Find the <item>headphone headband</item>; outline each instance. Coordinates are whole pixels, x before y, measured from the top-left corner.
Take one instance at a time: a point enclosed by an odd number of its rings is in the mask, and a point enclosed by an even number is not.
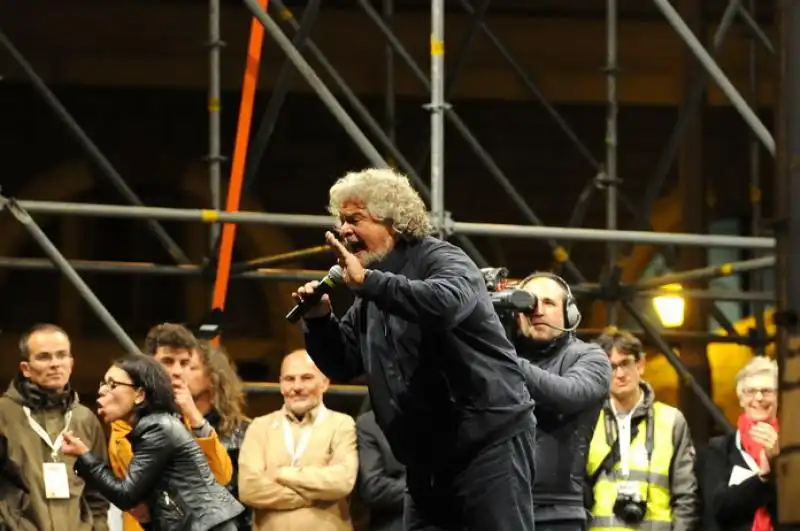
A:
[[[564,320],[567,328],[574,331],[578,326],[581,320],[581,314],[569,285],[564,279],[557,274],[545,271],[541,271],[532,273],[523,279],[518,285],[520,288],[524,288],[525,284],[536,278],[548,278],[559,284],[565,290],[565,297],[563,303]]]

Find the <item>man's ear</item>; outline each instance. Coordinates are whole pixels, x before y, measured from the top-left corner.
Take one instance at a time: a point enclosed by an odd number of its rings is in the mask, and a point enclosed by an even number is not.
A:
[[[30,378],[30,365],[28,361],[21,361],[19,364],[19,369],[22,374],[25,378]]]

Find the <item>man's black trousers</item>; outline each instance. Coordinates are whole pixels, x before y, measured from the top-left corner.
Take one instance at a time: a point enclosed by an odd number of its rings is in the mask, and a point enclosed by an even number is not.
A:
[[[407,469],[407,491],[404,502],[404,527],[406,531],[535,531],[532,491],[534,475],[535,432],[532,428],[505,441],[487,448],[456,472],[431,474],[411,466]]]

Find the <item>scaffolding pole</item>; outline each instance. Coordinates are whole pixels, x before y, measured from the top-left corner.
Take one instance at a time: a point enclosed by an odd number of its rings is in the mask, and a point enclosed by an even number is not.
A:
[[[606,147],[605,169],[603,181],[606,187],[606,229],[611,230],[617,230],[618,173],[617,166],[618,140],[618,113],[619,107],[617,87],[617,77],[619,72],[618,63],[617,41],[618,33],[617,29],[618,19],[617,0],[607,0],[606,17],[606,34],[607,62],[605,67],[607,100],[607,114],[605,143]],[[609,273],[615,269],[617,258],[617,246],[616,242],[609,240],[607,247],[607,269]],[[608,301],[607,306],[607,320],[609,325],[616,325],[618,318],[616,301]]]
[[[242,262],[240,268],[231,268],[231,279],[286,281],[299,281],[318,280],[328,272],[323,270],[269,268],[263,266],[273,265],[326,250],[321,247],[254,260],[251,262]],[[172,265],[147,262],[132,262],[85,260],[69,260],[70,265],[78,272],[109,274],[129,274],[151,276],[198,277],[204,275],[204,268],[199,265]],[[683,290],[680,295],[688,299],[694,299],[772,303],[775,299],[775,294],[771,292],[756,292],[733,290]],[[0,269],[44,271],[54,271],[58,269],[47,259],[35,258],[0,257]],[[578,298],[587,297],[596,297],[602,289],[600,284],[575,284],[570,288]],[[662,289],[651,289],[631,293],[631,297],[648,298],[664,294],[674,294],[674,290]],[[622,284],[620,298],[625,298],[633,286]]]
[[[632,227],[637,230],[645,228],[650,226],[650,217],[653,207],[661,192],[676,157],[682,140],[693,118],[699,110],[705,99],[709,77],[704,70],[700,76],[694,79],[694,83],[679,110],[676,122],[668,141],[661,153],[653,171],[647,179],[647,185],[641,201],[641,206],[633,221]],[[738,9],[738,0],[730,0],[718,24],[712,40],[711,53],[715,55],[719,52],[726,37],[735,20]],[[623,253],[629,256],[633,249],[629,247]]]
[[[209,175],[212,210],[222,210],[222,164],[224,160],[221,151],[221,49],[224,45],[221,39],[220,26],[220,0],[209,0],[209,77],[208,100],[207,104],[209,117],[209,151],[207,158],[209,169]],[[210,227],[210,248],[214,249],[220,230],[220,226],[215,224]]]
[[[384,131],[392,144],[396,144],[396,103],[395,58],[394,51],[387,42],[384,47],[384,52],[385,56],[384,63],[385,70],[384,105]],[[382,12],[383,18],[387,26],[392,27],[394,15],[394,0],[382,0]],[[394,168],[398,162],[390,154],[387,159]]]
[[[775,140],[769,131],[717,64],[683,20],[677,11],[668,0],[653,0],[656,5],[717,84],[753,131],[760,141],[773,156],[775,155]]]
[[[749,146],[749,194],[751,206],[750,235],[757,237],[761,234],[762,213],[761,180],[760,172],[761,156],[761,146],[757,137],[751,132]],[[748,51],[749,103],[754,109],[758,109],[759,102],[758,93],[758,56],[757,33],[753,30],[749,34]],[[755,319],[755,328],[757,333],[761,338],[766,336],[764,317],[765,304],[759,301],[753,301],[750,307],[751,313]],[[754,270],[749,276],[749,290],[758,291],[763,290],[763,270]],[[749,0],[748,10],[740,5],[740,13],[750,15],[755,25],[756,4],[755,0]],[[762,345],[756,345],[756,353],[760,355],[766,354]],[[759,257],[759,252],[753,252],[754,257]]]
[[[492,176],[503,189],[517,208],[531,224],[541,227],[545,225],[513,185],[491,156],[483,147],[474,135],[453,109],[446,109],[446,116],[450,122],[461,135]],[[394,50],[408,66],[427,91],[431,91],[431,82],[411,55],[382,19],[380,15],[371,4],[369,0],[358,0],[359,4],[388,41]],[[564,249],[553,238],[548,238],[548,244],[551,248],[555,256],[561,256],[563,265],[574,278],[579,281],[585,280]]]
[[[656,245],[676,245],[752,249],[774,249],[775,238],[677,233],[655,233],[647,231],[633,231],[542,226],[452,222],[451,226],[455,233],[474,235],[522,238],[604,242],[612,241]],[[101,217],[221,223],[257,224],[317,228],[330,228],[336,220],[329,216],[302,214],[267,213],[247,211],[223,212],[201,209],[187,209],[160,207],[143,207],[119,205],[39,201],[19,201],[29,213],[53,215],[59,214],[88,217]]]
[[[721,409],[717,406],[706,392],[697,382],[681,360],[664,338],[656,325],[651,322],[648,318],[629,301],[622,301],[622,305],[631,316],[637,322],[653,343],[666,357],[670,363],[675,369],[683,383],[691,388],[718,426],[728,433],[733,433],[734,429]]]
[[[308,84],[318,95],[323,103],[352,139],[373,166],[380,168],[389,168],[388,164],[353,120],[309,64],[293,44],[273,18],[259,6],[256,0],[244,0],[244,4],[253,15],[265,28]]]
[[[477,10],[470,12],[471,18],[469,27],[452,54],[448,54],[450,58],[446,63],[447,71],[445,78],[443,101],[447,102],[451,100],[455,88],[465,68],[470,51],[474,44],[487,10],[493,0],[482,0]],[[422,172],[428,163],[431,152],[431,143],[426,141],[421,143],[420,155],[415,168],[418,172]],[[393,51],[391,45],[387,40],[387,47]]]
[[[682,342],[686,341],[698,343],[710,344],[714,343],[735,344],[749,346],[754,343],[753,339],[747,336],[733,336],[691,331],[684,331],[662,330],[659,333],[664,340]],[[576,334],[583,339],[590,340],[595,338],[605,333],[606,329],[577,329]],[[632,335],[642,338],[647,342],[651,340],[646,332],[631,331]],[[772,342],[775,338],[765,338],[764,342]],[[654,342],[653,346],[658,346]]]
[[[630,242],[657,245],[677,245],[761,249],[773,249],[774,238],[676,233],[655,233],[644,231],[632,231],[519,225],[455,222],[451,224],[456,231],[465,234],[539,239],[556,238],[567,240],[605,242],[612,240],[616,242]],[[117,205],[36,201],[19,201],[28,212],[39,214],[59,214],[89,217],[103,217],[141,219],[152,219],[214,223],[267,224],[265,225],[325,228],[332,226],[335,220],[329,216],[252,212],[222,212],[200,209],[185,209],[161,207],[141,207]]]
[[[28,213],[16,202],[0,195],[0,210],[7,209],[37,243],[52,262],[55,267],[61,272],[76,289],[92,310],[105,325],[123,348],[129,353],[133,354],[141,352],[137,346],[71,265]]]
[[[252,395],[279,395],[281,391],[280,388],[280,383],[268,382],[243,382],[242,386],[245,393]],[[352,385],[332,384],[326,391],[326,395],[329,394],[333,396],[362,397],[366,396],[368,391],[367,386],[359,385]]]
[[[205,269],[198,265],[170,265],[145,262],[126,262],[82,260],[68,260],[69,264],[75,271],[83,273],[116,274],[127,274],[153,276],[200,277],[204,275]],[[318,280],[326,275],[328,271],[320,270],[262,268],[238,273],[231,273],[231,279],[237,279],[305,282],[311,280]],[[48,260],[39,258],[22,258],[0,257],[0,269],[38,271],[58,271],[59,269]]]
[[[779,69],[780,82],[776,121],[779,144],[775,182],[776,218],[775,231],[778,241],[775,281],[779,301],[776,317],[779,335],[778,346],[779,380],[778,414],[780,424],[779,445],[781,452],[772,468],[776,475],[778,516],[778,529],[800,529],[800,481],[800,432],[797,428],[797,416],[800,412],[800,292],[800,211],[797,206],[800,201],[800,91],[800,3],[796,0],[783,0],[777,3],[777,17],[780,40]]]
[[[30,80],[34,88],[84,149],[100,171],[128,202],[136,206],[144,206],[143,202],[97,146],[36,72],[32,66],[4,33],[0,30],[0,41]],[[179,264],[190,264],[189,258],[156,220],[151,219],[146,222],[148,226],[171,257]]]
[[[311,55],[320,65],[327,75],[336,85],[350,105],[363,121],[371,132],[391,155],[396,163],[408,176],[418,189],[423,198],[430,201],[430,189],[389,137],[382,127],[374,118],[315,43],[310,38],[306,40],[306,47]],[[456,236],[467,253],[481,266],[487,266],[488,262],[469,239],[461,234]],[[296,33],[301,30],[300,25],[293,16],[284,20]],[[291,13],[280,0],[274,0],[270,3],[281,13]],[[321,99],[323,95],[317,90],[317,86],[311,85]],[[385,161],[377,167],[386,167],[390,165]]]
[[[445,29],[444,18],[444,0],[431,0],[430,70],[431,74],[430,93],[431,101],[428,109],[431,115],[431,207],[434,226],[440,237],[446,237],[446,215],[444,201],[444,113],[445,109],[444,92],[444,55],[445,51],[444,34]]]
[[[775,266],[775,256],[769,256],[750,260],[729,263],[701,268],[689,271],[672,273],[656,277],[641,280],[634,286],[638,289],[657,288],[666,285],[698,280],[729,276],[736,273],[741,273],[766,269]]]
[[[263,157],[278,121],[282,107],[293,84],[296,69],[290,60],[286,59],[281,67],[276,80],[272,87],[270,98],[263,113],[255,135],[247,153],[243,187],[244,194],[248,194],[259,172]],[[318,16],[320,9],[321,0],[309,0],[303,12],[302,18],[292,42],[293,46],[299,51],[303,51],[306,46],[314,24]],[[288,9],[282,9],[278,6],[279,17],[285,20],[294,20],[294,14]],[[271,2],[269,6],[275,10],[275,3]]]
[[[759,292],[722,289],[710,289],[706,290],[694,289],[680,290],[680,296],[689,299],[748,302],[756,301],[766,303],[773,303],[776,299],[775,292]],[[633,297],[638,298],[650,298],[662,295],[675,295],[676,291],[666,288],[660,288],[637,290],[637,285],[620,284],[617,300]],[[603,293],[604,285],[596,283],[583,283],[570,286],[572,293],[579,298],[596,298]]]

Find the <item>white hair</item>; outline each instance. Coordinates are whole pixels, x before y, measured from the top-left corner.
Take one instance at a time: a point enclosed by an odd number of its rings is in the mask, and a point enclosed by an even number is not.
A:
[[[432,232],[432,227],[424,202],[412,186],[406,176],[391,169],[370,168],[359,172],[350,172],[340,179],[330,188],[328,211],[338,219],[340,209],[344,202],[350,200],[362,202],[367,210],[377,219],[391,223],[395,231],[403,235],[413,237],[422,237]]]
[[[778,366],[777,361],[773,360],[764,356],[755,356],[739,371],[736,377],[736,388],[737,396],[741,397],[747,380],[752,377],[765,375],[770,376],[774,379],[776,387],[778,383]]]

